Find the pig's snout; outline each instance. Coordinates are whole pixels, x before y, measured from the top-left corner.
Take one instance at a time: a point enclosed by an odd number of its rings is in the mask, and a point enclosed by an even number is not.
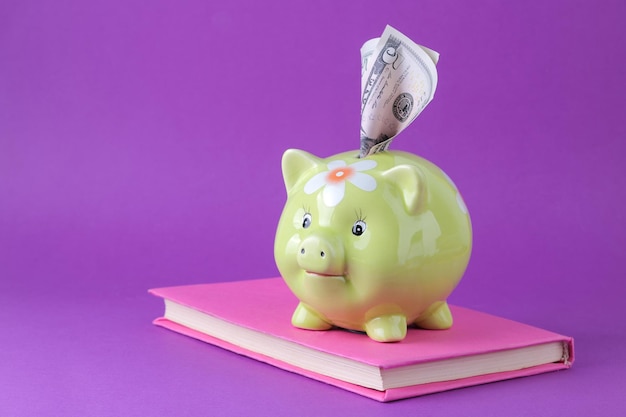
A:
[[[300,267],[307,272],[320,275],[339,276],[344,274],[344,253],[342,244],[334,239],[325,237],[320,235],[310,235],[302,241],[298,249],[297,260]]]

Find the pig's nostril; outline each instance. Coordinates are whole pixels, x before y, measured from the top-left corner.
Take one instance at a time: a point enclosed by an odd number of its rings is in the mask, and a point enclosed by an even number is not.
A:
[[[326,252],[322,251],[321,250],[320,255],[323,259],[325,257],[325,253]]]
[[[300,252],[301,254],[305,254],[305,249],[303,248],[301,248]]]

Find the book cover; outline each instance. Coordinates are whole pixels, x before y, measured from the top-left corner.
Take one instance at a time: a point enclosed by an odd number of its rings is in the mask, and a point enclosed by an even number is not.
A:
[[[384,402],[468,386],[569,368],[574,361],[573,339],[539,328],[461,307],[451,306],[455,324],[450,330],[438,331],[410,328],[405,339],[397,343],[378,343],[361,334],[344,330],[312,331],[294,328],[289,320],[298,301],[280,277],[254,280],[181,286],[152,289],[150,293],[178,306],[218,320],[226,326],[210,335],[207,331],[201,331],[192,323],[168,314],[155,320],[155,324],[171,330],[302,375]],[[563,344],[563,353],[556,361],[505,371],[491,369],[484,374],[402,386],[376,386],[360,382],[357,376],[336,378],[314,371],[288,349],[262,348],[246,339],[228,340],[233,329],[247,329],[264,337],[269,336],[277,342],[310,349],[320,354],[352,361],[384,371],[403,369],[420,364],[437,364],[465,358],[478,358],[491,353],[509,351],[520,348],[559,343]]]

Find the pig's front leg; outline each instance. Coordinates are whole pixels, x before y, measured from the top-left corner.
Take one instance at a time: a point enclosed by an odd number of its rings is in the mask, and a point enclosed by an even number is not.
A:
[[[391,314],[376,317],[365,323],[365,329],[368,336],[375,341],[384,342],[394,342],[402,340],[406,337],[407,329],[407,321],[405,316],[400,314]]]
[[[452,314],[446,301],[441,301],[433,304],[415,321],[416,325],[421,328],[435,330],[441,330],[450,328],[453,323]]]
[[[329,330],[332,326],[323,316],[303,303],[299,303],[292,316],[292,325],[299,328],[311,330]]]

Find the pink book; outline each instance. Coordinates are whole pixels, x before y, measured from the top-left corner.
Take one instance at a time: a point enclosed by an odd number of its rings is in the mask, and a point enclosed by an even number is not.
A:
[[[448,330],[424,330],[410,327],[406,339],[397,343],[378,343],[359,333],[336,329],[325,331],[310,331],[292,327],[290,320],[298,301],[280,277],[256,280],[181,286],[153,289],[150,293],[165,300],[165,315],[153,321],[157,325],[293,372],[384,402],[463,387],[569,368],[574,360],[573,339],[532,326],[460,307],[451,306],[455,324]]]

